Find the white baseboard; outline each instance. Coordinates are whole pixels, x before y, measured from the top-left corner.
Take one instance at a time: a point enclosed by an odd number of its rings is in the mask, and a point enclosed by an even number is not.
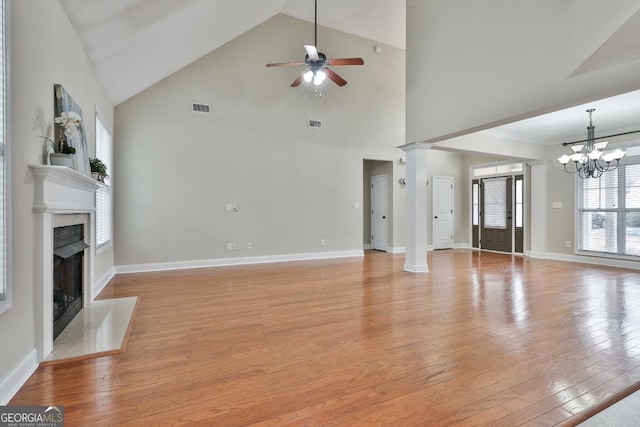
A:
[[[363,244],[363,250],[370,250],[372,249],[372,245],[370,244]]]
[[[453,248],[454,249],[471,249],[471,245],[467,243],[454,243]]]
[[[117,266],[115,268],[115,273],[120,274],[157,271],[214,267],[256,264],[297,261],[340,258],[355,257],[364,257],[364,250],[353,250],[351,251],[342,251],[311,253],[276,255],[249,257],[226,258],[218,259],[204,260],[184,261],[161,263],[140,264]]]
[[[404,247],[388,247],[387,250],[388,253],[397,254],[406,252],[406,248]]]
[[[529,251],[528,256],[532,258],[545,259],[547,258],[547,253],[545,252],[533,251]]]
[[[93,284],[91,290],[92,294],[91,296],[91,300],[95,299],[99,294],[107,285],[111,279],[115,276],[115,268],[111,267],[104,275]]]
[[[6,406],[37,368],[38,366],[36,349],[34,348],[12,371],[9,375],[0,382],[0,405]]]
[[[603,257],[585,256],[572,254],[550,253],[546,253],[546,258],[555,260],[589,264],[613,267],[633,269],[640,270],[640,262],[632,260]]]
[[[406,251],[406,247],[402,246],[404,247],[391,247],[387,248],[387,252],[396,254],[401,253],[405,253]],[[458,243],[454,244],[453,249],[471,249],[470,245],[466,243]],[[433,251],[434,249],[433,245],[428,245],[427,247],[427,251]]]

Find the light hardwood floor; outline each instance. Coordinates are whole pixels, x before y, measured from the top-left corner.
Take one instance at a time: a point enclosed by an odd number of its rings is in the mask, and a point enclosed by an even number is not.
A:
[[[64,404],[67,426],[162,425],[236,426],[245,425],[274,426],[286,425],[403,426],[492,425],[500,426],[574,424],[623,391],[640,383],[640,272],[461,250],[429,252],[430,273],[416,275],[402,271],[404,256],[370,252],[362,258],[120,275],[110,283],[100,297],[140,296],[140,301],[126,353],[39,368],[10,404]]]

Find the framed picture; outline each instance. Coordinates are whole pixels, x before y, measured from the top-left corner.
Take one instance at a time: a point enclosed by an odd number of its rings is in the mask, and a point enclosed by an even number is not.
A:
[[[83,174],[90,176],[91,174],[90,170],[83,114],[81,109],[64,88],[59,84],[55,84],[54,89],[55,105],[54,107],[55,117],[59,117],[62,112],[72,111],[78,114],[82,119],[77,133],[72,136],[67,138],[67,143],[76,150],[74,157],[74,169]],[[59,138],[63,131],[59,123],[54,123],[54,137]]]

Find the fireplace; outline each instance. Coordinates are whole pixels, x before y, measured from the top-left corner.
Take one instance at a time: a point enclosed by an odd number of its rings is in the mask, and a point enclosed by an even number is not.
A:
[[[52,352],[54,335],[54,317],[72,317],[74,314],[61,314],[62,305],[71,313],[91,304],[98,291],[94,286],[93,269],[93,259],[95,255],[95,193],[101,184],[89,177],[67,167],[43,165],[30,165],[34,180],[35,245],[34,258],[34,304],[35,310],[36,356],[38,361],[43,361]],[[63,244],[54,243],[54,235],[59,227],[81,225],[71,233],[81,248],[74,249],[69,243]],[[72,277],[71,283],[64,289],[58,280],[59,276]],[[54,272],[54,264],[63,266],[61,272]],[[81,258],[72,256],[78,254]]]
[[[83,291],[84,250],[89,247],[84,241],[83,224],[78,224],[54,228],[53,233],[54,238],[53,245],[53,338],[55,339],[83,307],[82,295]]]

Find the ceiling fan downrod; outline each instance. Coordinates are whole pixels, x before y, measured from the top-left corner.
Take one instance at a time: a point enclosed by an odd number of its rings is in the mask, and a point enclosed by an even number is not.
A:
[[[314,8],[314,45],[316,48],[316,50],[318,45],[317,42],[317,0],[315,0],[314,3],[315,7]]]

